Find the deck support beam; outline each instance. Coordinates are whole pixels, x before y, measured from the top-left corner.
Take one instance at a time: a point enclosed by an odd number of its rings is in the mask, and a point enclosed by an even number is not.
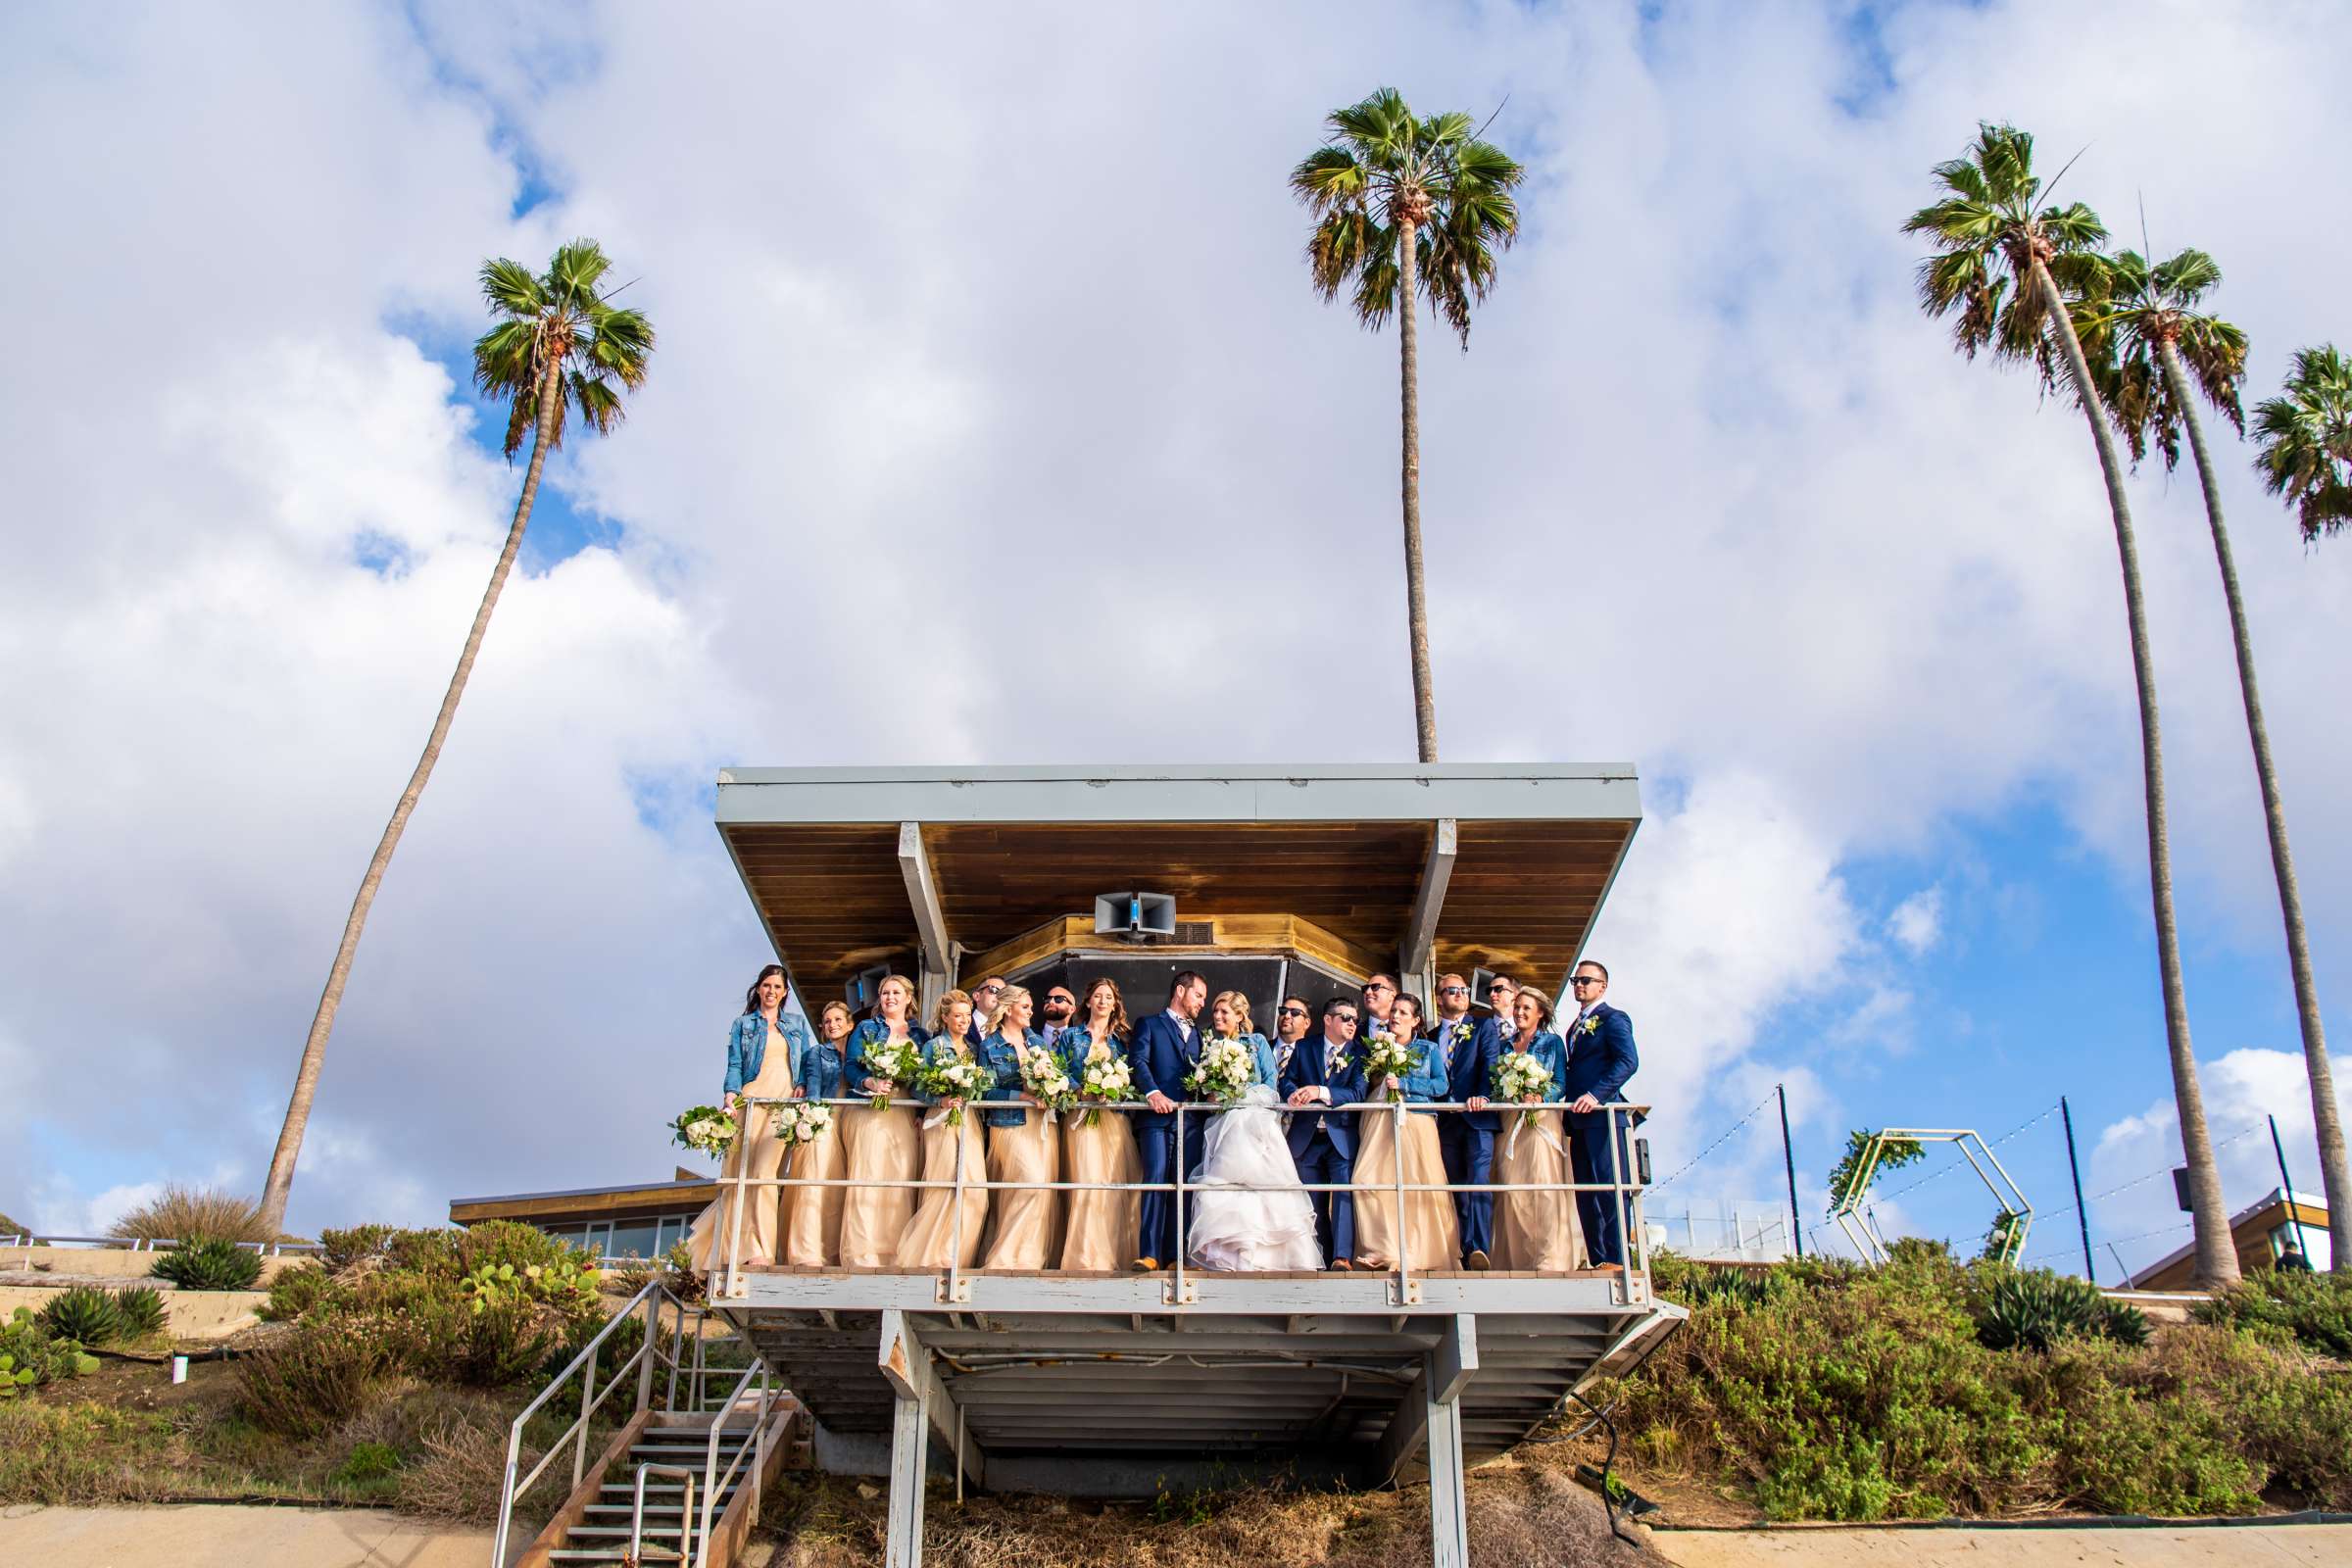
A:
[[[1398,951],[1399,984],[1408,990],[1417,990],[1428,1002],[1433,978],[1430,973],[1434,960],[1434,944],[1447,887],[1457,856],[1458,837],[1457,820],[1449,817],[1437,819],[1415,902]]]
[[[1434,1568],[1469,1568],[1466,1517],[1464,1432],[1460,1396],[1479,1367],[1475,1317],[1467,1315],[1454,1316],[1431,1352],[1425,1372],[1426,1386],[1425,1419],[1427,1431]]]
[[[909,1400],[920,1400],[930,1431],[956,1459],[959,1489],[964,1480],[984,1491],[987,1485],[985,1452],[964,1432],[960,1409],[938,1372],[934,1353],[920,1343],[905,1313],[893,1307],[881,1313],[881,1337],[877,1365],[894,1393],[898,1413],[903,1413]]]
[[[956,949],[951,938],[918,821],[901,821],[897,857],[916,925],[920,948],[920,1006],[923,1017],[930,1017],[940,995],[955,982]]]

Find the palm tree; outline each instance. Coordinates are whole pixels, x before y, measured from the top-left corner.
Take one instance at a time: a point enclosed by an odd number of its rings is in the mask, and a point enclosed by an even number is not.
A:
[[[2299,351],[2281,396],[2258,404],[2255,424],[2263,443],[2255,464],[2272,492],[2296,502],[2306,544],[2352,525],[2352,364],[2329,344]]]
[[[641,385],[656,337],[643,314],[613,307],[598,289],[611,265],[597,242],[579,238],[559,249],[542,276],[506,258],[487,262],[479,274],[484,298],[497,322],[474,344],[475,379],[483,394],[510,402],[504,452],[511,463],[529,432],[532,446],[522,487],[507,537],[419,759],[390,817],[356,895],[309,1033],[263,1197],[262,1223],[271,1235],[280,1229],[327,1041],[363,927],[396,845],[436,762],[529,520],[546,459],[561,444],[569,409],[602,435],[622,416],[621,392]]]
[[[2261,704],[2245,610],[2224,518],[2219,483],[2195,406],[2200,395],[2243,433],[2239,389],[2247,353],[2242,329],[2197,309],[2222,278],[2212,257],[2191,248],[2154,265],[2127,249],[2099,268],[2093,291],[2076,310],[2089,351],[2100,359],[2100,385],[2112,418],[2129,440],[2135,467],[2153,443],[2169,471],[2177,466],[2184,430],[2198,471],[2232,632],[2233,645],[2285,932],[2337,1269],[2352,1272],[2352,1184],[2282,805]]]
[[[2070,380],[2089,424],[2107,492],[2122,571],[2140,723],[2152,898],[2168,1046],[2189,1181],[2198,1282],[2209,1286],[2234,1281],[2239,1273],[2202,1104],[2185,1007],[2170,862],[2159,718],[2136,549],[2120,462],[2060,279],[2080,292],[2092,280],[2104,227],[2086,205],[2034,207],[2043,182],[2032,171],[2032,137],[2010,125],[1983,123],[1969,153],[1933,171],[1946,196],[1910,217],[1903,231],[1926,235],[1938,253],[1921,264],[1918,276],[1922,307],[1934,318],[1956,313],[1955,343],[1969,360],[1987,347],[1997,362],[2032,361],[2047,386]]]
[[[1396,89],[1384,87],[1355,105],[1333,112],[1326,121],[1331,140],[1297,166],[1289,182],[1315,220],[1307,250],[1312,283],[1327,301],[1352,282],[1352,305],[1361,322],[1375,329],[1394,312],[1400,327],[1401,496],[1412,671],[1419,761],[1438,761],[1434,694],[1428,648],[1420,513],[1416,318],[1410,302],[1422,295],[1456,332],[1466,353],[1472,304],[1484,299],[1494,278],[1497,252],[1515,240],[1519,218],[1512,192],[1524,173],[1521,166],[1474,132],[1470,116],[1457,112],[1417,119]]]

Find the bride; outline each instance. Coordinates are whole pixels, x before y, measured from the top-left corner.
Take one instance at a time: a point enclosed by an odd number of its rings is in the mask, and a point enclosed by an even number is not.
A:
[[[1262,1082],[1250,1084],[1236,1106],[1213,1117],[1204,1133],[1202,1163],[1191,1175],[1190,1259],[1197,1268],[1220,1271],[1319,1271],[1323,1264],[1312,1212],[1283,1133],[1275,1089]]]

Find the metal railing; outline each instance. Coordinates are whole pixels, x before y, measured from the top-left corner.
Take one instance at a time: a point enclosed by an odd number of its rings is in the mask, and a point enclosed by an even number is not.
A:
[[[0,1234],[0,1249],[47,1247],[100,1250],[153,1251],[178,1249],[189,1244],[178,1239],[155,1238],[89,1237],[20,1232]],[[234,1244],[239,1250],[252,1250],[263,1256],[316,1256],[325,1251],[320,1244],[238,1242]]]
[[[635,1565],[641,1560],[645,1489],[649,1476],[657,1474],[680,1477],[683,1481],[683,1496],[678,1522],[678,1557],[681,1562],[693,1561],[692,1537],[697,1471],[688,1466],[646,1461],[636,1467],[633,1496],[630,1540],[625,1562]]]
[[[676,1410],[680,1377],[687,1379],[691,1409],[703,1409],[708,1376],[734,1368],[708,1368],[704,1328],[711,1314],[706,1305],[684,1301],[658,1279],[643,1286],[514,1419],[510,1428],[494,1544],[493,1568],[506,1564],[514,1507],[568,1446],[571,1451],[570,1489],[577,1490],[585,1474],[595,1416],[618,1389],[634,1381],[634,1416],[654,1407],[654,1382],[658,1366],[668,1369],[662,1407]],[[520,1456],[525,1427],[536,1414],[576,1380],[579,1386],[579,1413],[526,1473],[521,1473]],[[604,1348],[621,1324],[639,1315],[641,1308],[645,1331],[641,1344],[598,1384]],[[716,1431],[722,1422],[713,1424],[710,1462],[705,1467],[706,1518],[710,1476],[715,1472]],[[739,1392],[754,1372],[765,1374],[756,1355],[737,1386]],[[662,1326],[665,1307],[670,1324],[666,1344]],[[765,1407],[762,1403],[761,1441],[763,1445]]]
[[[753,1178],[742,1159],[718,1183],[730,1209],[717,1294],[729,1299],[747,1294],[741,1258],[742,1220],[754,1190],[839,1189],[886,1188],[951,1192],[955,1198],[948,1261],[934,1270],[940,1274],[938,1298],[944,1304],[964,1300],[963,1226],[966,1195],[1010,1191],[1172,1193],[1179,1239],[1189,1235],[1188,1198],[1195,1193],[1183,1153],[1185,1118],[1246,1108],[1296,1114],[1393,1115],[1393,1179],[1377,1189],[1356,1181],[1272,1185],[1220,1183],[1219,1191],[1332,1193],[1356,1198],[1373,1191],[1395,1202],[1399,1253],[1379,1271],[1395,1280],[1396,1305],[1419,1299],[1408,1249],[1402,1245],[1405,1196],[1421,1194],[1564,1193],[1572,1203],[1583,1194],[1605,1194],[1614,1207],[1623,1263],[1594,1263],[1593,1268],[1620,1270],[1628,1301],[1649,1267],[1643,1206],[1647,1142],[1631,1136],[1650,1107],[1613,1102],[1591,1113],[1608,1116],[1616,1157],[1614,1181],[1410,1183],[1404,1179],[1405,1116],[1469,1113],[1464,1102],[1368,1100],[1337,1105],[1240,1107],[1219,1102],[1182,1102],[1172,1106],[1177,1156],[1172,1180],[1161,1182],[1004,1182],[967,1178],[964,1168],[965,1138],[957,1137],[955,1164],[949,1178],[794,1177],[789,1151],[778,1175]],[[1187,1275],[1200,1273],[1181,1239],[1170,1260],[1171,1302],[1185,1302]],[[1479,1108],[1505,1120],[1526,1111],[1569,1111],[1574,1102],[1509,1102],[1490,1101]],[[1030,1102],[971,1100],[964,1105],[967,1117],[1008,1109],[1036,1112],[1043,1108]],[[1147,1102],[1085,1101],[1068,1113],[1097,1109],[1127,1114],[1151,1113]],[[738,1141],[747,1135],[751,1106],[808,1103],[780,1098],[739,1101]],[[871,1097],[840,1097],[817,1102],[835,1107],[837,1132],[843,1109],[876,1104]],[[932,1102],[894,1097],[888,1104],[935,1114],[941,1107]],[[1011,1130],[989,1129],[985,1137]]]

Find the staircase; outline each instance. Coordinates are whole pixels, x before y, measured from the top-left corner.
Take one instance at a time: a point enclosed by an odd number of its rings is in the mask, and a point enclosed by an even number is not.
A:
[[[768,1368],[755,1353],[747,1366],[711,1366],[709,1353],[733,1338],[713,1339],[705,1331],[717,1320],[702,1306],[682,1302],[656,1280],[639,1293],[512,1424],[492,1568],[505,1568],[515,1504],[568,1460],[570,1492],[546,1525],[513,1559],[515,1568],[593,1563],[690,1563],[696,1568],[728,1568],[748,1537],[764,1489],[787,1464],[808,1464],[809,1424],[799,1401],[773,1388]],[[526,1473],[519,1464],[524,1427],[552,1400],[568,1391],[581,1412]],[[614,1332],[632,1321],[644,1326],[637,1348],[607,1370],[602,1360],[627,1343]],[[589,1451],[592,1422],[610,1422],[628,1411],[600,1452]]]

